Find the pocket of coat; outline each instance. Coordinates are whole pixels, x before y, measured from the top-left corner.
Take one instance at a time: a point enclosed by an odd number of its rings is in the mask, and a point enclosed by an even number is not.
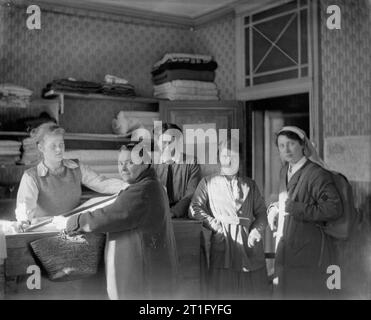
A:
[[[222,251],[225,249],[225,237],[223,233],[218,233],[220,232],[213,234],[211,240],[211,246],[213,250]]]

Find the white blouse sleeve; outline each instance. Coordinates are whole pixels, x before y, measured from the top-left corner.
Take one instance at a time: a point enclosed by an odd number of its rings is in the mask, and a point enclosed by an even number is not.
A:
[[[31,221],[35,213],[37,206],[37,202],[39,191],[35,181],[28,173],[24,173],[21,180],[18,191],[17,196],[16,206],[15,213],[17,221]]]
[[[119,179],[111,178],[107,178],[103,175],[101,175],[92,170],[89,166],[80,163],[80,167],[82,176],[82,184],[95,191],[100,193],[109,194],[115,194],[128,187],[129,184]]]

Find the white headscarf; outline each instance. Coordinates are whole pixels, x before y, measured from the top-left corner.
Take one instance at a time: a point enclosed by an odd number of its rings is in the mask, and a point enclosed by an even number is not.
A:
[[[294,133],[298,135],[300,139],[304,142],[304,156],[313,162],[316,163],[325,169],[329,169],[327,165],[325,163],[319,156],[313,144],[306,135],[306,133],[301,129],[295,126],[285,126],[276,134],[278,135],[284,131],[289,131]]]

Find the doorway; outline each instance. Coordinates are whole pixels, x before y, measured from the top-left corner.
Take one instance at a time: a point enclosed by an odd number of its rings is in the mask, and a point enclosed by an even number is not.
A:
[[[282,165],[276,145],[275,134],[284,126],[290,125],[299,127],[305,131],[308,137],[310,129],[309,104],[309,93],[299,94],[273,98],[250,101],[247,104],[249,111],[251,128],[250,132],[251,150],[250,159],[252,160],[250,170],[252,178],[255,180],[265,200],[267,206],[271,203],[278,200],[279,177],[280,169]],[[274,251],[275,245],[273,235],[268,227],[265,236],[265,248],[266,256],[272,258],[267,260],[268,273],[273,274],[274,256]]]

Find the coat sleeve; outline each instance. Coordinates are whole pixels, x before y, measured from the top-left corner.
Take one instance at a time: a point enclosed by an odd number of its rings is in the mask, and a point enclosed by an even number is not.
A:
[[[200,180],[200,168],[198,164],[192,164],[190,168],[190,176],[187,183],[185,194],[182,199],[179,200],[176,204],[171,207],[171,211],[175,217],[184,217],[187,213],[193,194],[194,194]]]
[[[267,226],[267,215],[266,211],[267,211],[264,199],[261,195],[259,190],[258,187],[254,181],[253,183],[253,214],[255,218],[255,220],[253,224],[251,229],[255,228],[262,234],[263,234]]]
[[[340,204],[340,196],[334,184],[330,173],[324,170],[320,170],[313,178],[313,179],[310,183],[310,201],[307,203],[297,202],[293,202],[293,213],[294,218],[303,221],[308,221],[323,222],[336,219],[341,215]]]
[[[204,226],[211,231],[216,232],[221,228],[221,224],[219,220],[218,220],[212,215],[208,206],[209,200],[207,189],[207,183],[204,177],[200,182],[193,196],[189,209],[189,217],[193,219],[202,221]]]
[[[19,187],[17,195],[16,206],[15,213],[17,221],[32,221],[36,211],[37,205],[37,201],[39,193],[39,190],[35,181],[26,171],[22,177]]]
[[[148,193],[142,188],[136,186],[132,186],[121,192],[114,203],[106,207],[90,212],[86,212],[70,217],[67,222],[66,233],[80,233],[93,232],[97,233],[116,232],[134,229],[140,225],[148,210],[150,203]]]
[[[128,184],[123,181],[119,179],[111,178],[107,178],[103,175],[98,174],[87,165],[80,163],[80,167],[82,176],[82,184],[97,192],[105,194],[114,194],[120,192],[120,190],[127,188]]]

